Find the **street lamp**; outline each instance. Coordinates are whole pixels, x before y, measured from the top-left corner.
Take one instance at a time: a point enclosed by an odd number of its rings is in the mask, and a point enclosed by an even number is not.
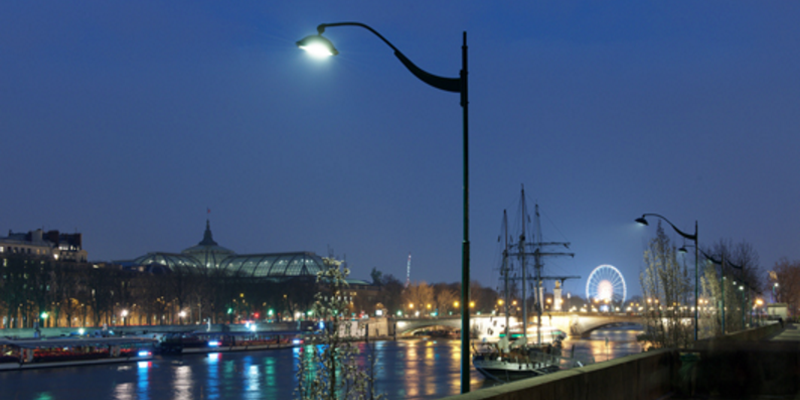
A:
[[[649,225],[646,219],[646,216],[652,216],[660,218],[666,222],[680,235],[685,238],[695,242],[695,301],[694,324],[694,340],[697,341],[698,337],[699,307],[698,303],[699,295],[699,275],[698,260],[699,256],[698,254],[699,250],[698,235],[698,224],[695,220],[695,232],[693,235],[685,233],[679,229],[666,218],[658,214],[652,213],[644,213],[641,217],[636,219],[635,221],[643,225]]]
[[[773,290],[773,303],[777,302],[777,291],[779,286],[778,282],[775,282],[773,285],[772,292]]]
[[[318,34],[309,36],[297,42],[297,46],[313,55],[320,57],[334,56],[338,53],[331,41],[321,36],[327,27],[354,26],[361,27],[369,31],[379,38],[394,51],[395,55],[406,68],[416,77],[431,86],[444,91],[460,93],[460,102],[463,112],[463,229],[462,256],[461,321],[461,393],[469,392],[470,374],[469,321],[469,280],[470,252],[469,231],[468,136],[468,80],[466,31],[463,32],[462,59],[462,68],[458,78],[446,78],[431,74],[419,68],[377,31],[365,24],[357,22],[341,22],[337,23],[321,24],[317,27]]]
[[[757,325],[760,326],[762,325],[762,318],[763,312],[762,314],[763,309],[762,307],[764,303],[762,299],[761,298],[757,298],[755,302],[756,307]]]

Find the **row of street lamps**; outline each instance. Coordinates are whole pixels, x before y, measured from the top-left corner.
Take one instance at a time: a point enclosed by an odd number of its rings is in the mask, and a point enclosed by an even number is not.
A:
[[[647,216],[653,216],[662,219],[668,224],[681,236],[694,242],[695,256],[695,293],[694,300],[695,304],[694,309],[694,340],[698,341],[699,315],[699,268],[698,264],[699,260],[699,253],[702,253],[705,258],[713,263],[721,266],[722,270],[722,294],[721,315],[722,333],[725,334],[725,316],[724,293],[725,280],[724,271],[724,266],[727,265],[740,270],[744,270],[742,266],[738,266],[724,260],[724,253],[721,260],[717,260],[700,249],[698,239],[698,224],[695,220],[695,230],[694,234],[689,234],[680,230],[670,221],[665,217],[661,215],[653,213],[646,213],[639,217],[635,221],[643,225],[649,225],[646,219]],[[742,282],[742,284],[738,289],[743,292],[746,285],[749,289],[754,290],[746,282]],[[686,252],[686,246],[679,248],[679,252]],[[746,301],[743,293],[743,306]],[[736,284],[734,281],[734,288]]]

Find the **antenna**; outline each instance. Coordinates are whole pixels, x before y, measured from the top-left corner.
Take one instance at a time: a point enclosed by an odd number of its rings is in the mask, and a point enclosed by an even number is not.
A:
[[[410,279],[411,261],[411,253],[409,252],[407,264],[407,276],[405,286],[406,288],[409,287],[410,283]]]

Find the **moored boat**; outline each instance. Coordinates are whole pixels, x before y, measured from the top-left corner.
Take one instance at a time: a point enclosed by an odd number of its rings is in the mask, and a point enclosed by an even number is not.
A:
[[[6,339],[0,339],[0,371],[11,370],[60,367],[146,361],[152,359],[156,340],[152,339],[136,337],[80,337],[78,338],[27,339],[10,340]]]
[[[560,337],[552,343],[540,345],[529,344],[525,343],[525,336],[519,339],[510,345],[504,336],[498,343],[485,343],[474,353],[473,364],[478,372],[490,379],[500,381],[508,381],[539,376],[565,369],[583,366],[584,363],[574,358],[562,356],[561,339]]]
[[[204,332],[192,331],[190,332],[182,332],[165,335],[159,342],[157,348],[160,354],[189,354],[204,353],[277,349],[291,347],[302,343],[295,332]]]

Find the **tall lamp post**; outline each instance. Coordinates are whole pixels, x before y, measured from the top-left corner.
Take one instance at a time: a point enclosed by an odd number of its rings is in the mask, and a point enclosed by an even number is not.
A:
[[[342,26],[356,26],[366,29],[378,37],[393,50],[395,55],[410,72],[425,83],[438,89],[446,91],[460,93],[460,102],[463,112],[463,227],[462,260],[461,315],[461,393],[469,392],[470,370],[469,327],[469,281],[470,252],[469,231],[468,139],[467,53],[466,30],[463,34],[462,57],[462,68],[458,78],[447,78],[434,75],[422,70],[413,63],[390,42],[374,29],[365,24],[357,22],[340,22],[336,23],[320,24],[317,28],[318,34],[309,36],[297,42],[297,46],[313,55],[325,57],[339,54],[331,41],[322,36],[326,28]]]
[[[694,329],[694,341],[698,340],[699,304],[699,275],[698,260],[699,256],[698,231],[698,224],[695,220],[695,232],[693,235],[685,233],[679,229],[665,217],[654,213],[644,213],[641,217],[636,219],[637,222],[643,225],[648,225],[646,218],[648,216],[653,216],[661,219],[668,223],[678,234],[687,239],[694,241],[695,245],[695,284]]]

